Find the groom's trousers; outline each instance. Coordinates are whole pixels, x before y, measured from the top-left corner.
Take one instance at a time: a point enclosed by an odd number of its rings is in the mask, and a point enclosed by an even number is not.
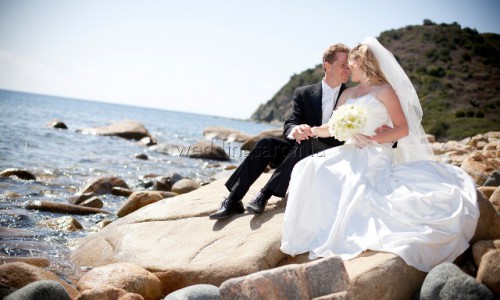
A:
[[[315,153],[319,156],[323,155],[322,151],[332,147],[314,138],[305,140],[298,144],[291,140],[284,139],[273,137],[267,137],[260,140],[228,180],[225,185],[232,194],[242,198],[246,194],[250,187],[264,171],[267,166],[276,167],[275,171],[263,189],[275,196],[284,197],[288,188],[289,182],[293,168],[297,162],[306,157]]]

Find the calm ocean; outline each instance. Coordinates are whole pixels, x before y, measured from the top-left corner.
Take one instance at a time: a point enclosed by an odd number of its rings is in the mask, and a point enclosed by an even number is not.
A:
[[[51,260],[50,269],[62,277],[71,276],[77,272],[67,258],[69,249],[76,239],[87,235],[91,227],[107,216],[98,214],[89,216],[72,215],[84,225],[84,230],[76,232],[64,232],[52,230],[39,225],[41,219],[63,216],[58,214],[25,210],[22,205],[29,200],[44,200],[64,203],[90,180],[98,177],[115,175],[123,179],[131,189],[142,189],[140,177],[149,174],[168,175],[174,172],[186,177],[207,181],[221,172],[221,168],[206,168],[209,160],[193,159],[177,155],[168,155],[139,145],[135,142],[116,137],[86,135],[78,133],[77,129],[106,125],[123,120],[134,120],[143,124],[158,143],[179,145],[188,147],[198,141],[204,140],[203,130],[210,126],[220,126],[234,129],[253,135],[275,126],[219,117],[88,101],[0,90],[0,171],[9,168],[25,168],[37,177],[37,181],[22,181],[11,179],[0,179],[0,231],[7,232],[7,227],[28,230],[33,234],[0,234],[0,256],[26,256],[45,257]],[[104,203],[104,210],[115,212],[123,203],[126,198],[110,195],[100,196]],[[58,118],[68,126],[68,130],[46,128],[47,123]],[[240,155],[231,155],[231,161],[221,163],[222,167],[228,164],[238,165],[244,157]],[[140,152],[146,154],[150,158],[144,161],[133,157]],[[241,144],[234,142],[226,143],[226,151]],[[16,192],[20,197],[8,197]],[[223,145],[221,141],[212,141],[216,144]]]

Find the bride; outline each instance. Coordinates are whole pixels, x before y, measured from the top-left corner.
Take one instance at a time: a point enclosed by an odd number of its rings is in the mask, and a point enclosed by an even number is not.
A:
[[[333,114],[332,119],[342,110],[342,105],[359,107],[366,112],[365,125],[342,146],[329,149],[320,155],[313,155],[299,162],[292,171],[287,207],[285,212],[281,246],[281,251],[292,256],[308,252],[311,259],[339,254],[344,259],[350,259],[367,249],[397,254],[409,265],[426,272],[442,262],[451,262],[467,249],[476,227],[479,216],[475,184],[471,177],[459,168],[434,161],[431,149],[421,125],[422,110],[416,92],[408,78],[392,54],[375,39],[370,38],[349,52],[349,64],[352,74],[352,81],[360,84],[343,92],[339,101],[339,106]],[[334,131],[329,123],[319,127],[313,127],[312,131],[316,137],[327,137]],[[391,127],[382,133],[374,130],[384,124]],[[398,141],[396,149],[392,147],[392,141]]]

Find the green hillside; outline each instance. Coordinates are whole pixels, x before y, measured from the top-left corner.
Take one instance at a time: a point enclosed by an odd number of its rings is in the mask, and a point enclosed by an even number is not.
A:
[[[447,24],[437,24],[425,19],[423,24],[382,32],[377,39],[394,54],[412,81],[420,98],[424,112],[423,125],[426,132],[433,134],[439,140],[459,139],[488,131],[500,131],[500,34],[480,33],[473,29],[463,28],[457,23]],[[287,84],[281,88],[271,100],[261,105],[252,116],[252,120],[264,122],[282,122],[290,112],[293,92],[296,87],[319,82],[324,75],[320,64],[315,67],[292,76]]]

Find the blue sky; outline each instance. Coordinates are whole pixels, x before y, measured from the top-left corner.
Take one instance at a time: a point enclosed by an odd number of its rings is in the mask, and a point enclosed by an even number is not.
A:
[[[0,0],[0,89],[23,91],[60,96],[237,118],[248,118],[260,104],[266,102],[289,80],[290,76],[320,63],[323,51],[331,44],[338,42],[353,46],[368,36],[376,36],[386,30],[421,24],[425,18],[438,23],[458,22],[462,27],[476,28],[479,32],[500,33],[500,0],[450,0],[388,1],[264,0],[163,1],[157,0],[132,1],[126,0]]]

